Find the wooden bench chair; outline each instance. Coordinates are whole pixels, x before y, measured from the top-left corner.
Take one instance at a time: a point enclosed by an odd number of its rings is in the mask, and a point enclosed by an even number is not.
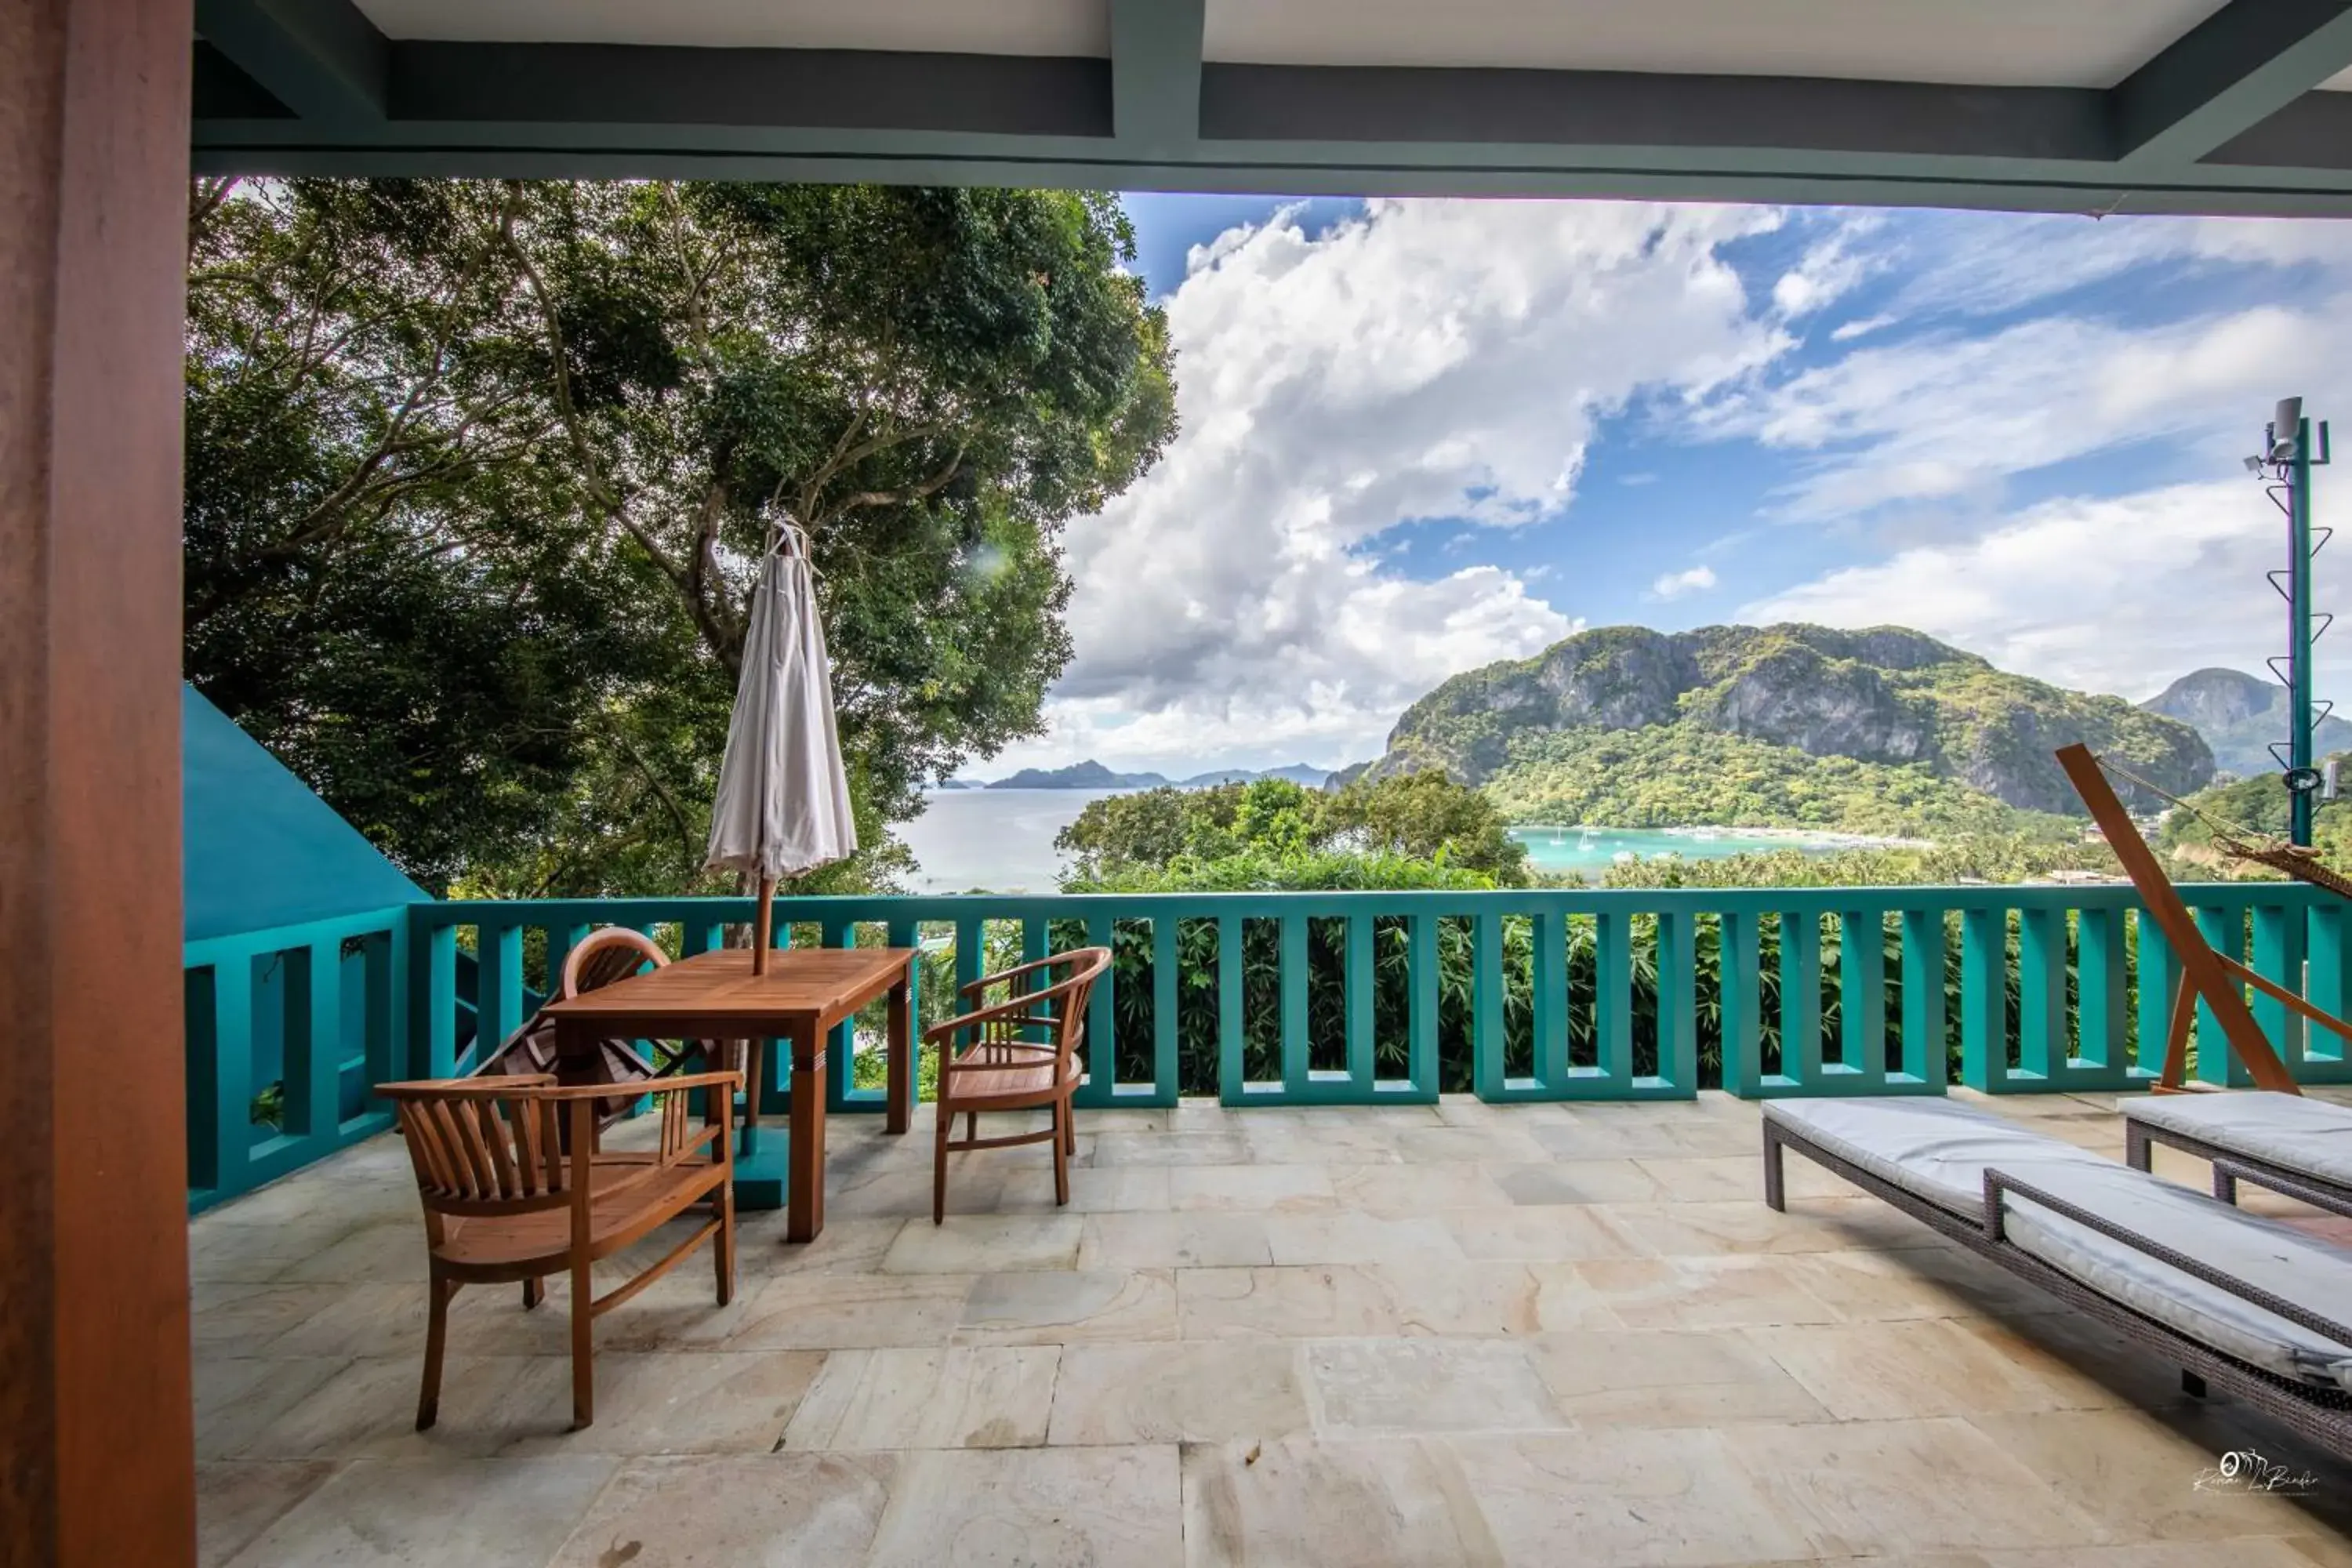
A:
[[[725,1114],[740,1075],[718,1072],[670,1077],[662,1081],[658,1148],[647,1158],[614,1162],[595,1153],[596,1102],[608,1085],[559,1086],[551,1076],[517,1075],[381,1085],[374,1092],[394,1103],[418,1181],[428,1247],[429,1321],[416,1426],[422,1431],[436,1420],[449,1302],[464,1285],[524,1283],[526,1308],[537,1305],[541,1279],[559,1272],[570,1275],[574,1429],[593,1423],[593,1320],[637,1293],[712,1237],[718,1304],[731,1300],[735,1270],[732,1144]],[[601,1298],[593,1293],[592,1268],[698,1205],[708,1205],[708,1218],[662,1258]],[[706,1106],[701,1127],[689,1127],[688,1092],[699,1089]]]
[[[672,1078],[699,1058],[713,1069],[737,1065],[728,1047],[704,1040],[653,1042],[650,1060],[628,1039],[604,1039],[594,1058],[569,1066],[557,1056],[554,1024],[541,1010],[514,1032],[467,1077],[555,1075],[570,1084],[600,1084],[632,1092],[608,1094],[597,1102],[597,1121],[600,1130],[629,1115],[644,1095],[657,1087],[651,1080]],[[648,967],[658,969],[672,962],[656,942],[638,931],[618,926],[598,929],[572,947],[563,962],[557,995],[565,1000],[634,977]]]
[[[1052,1141],[1056,1204],[1068,1203],[1068,1161],[1076,1149],[1072,1097],[1086,1070],[1079,1054],[1092,988],[1111,962],[1111,950],[1098,947],[1070,951],[982,978],[960,989],[959,997],[968,1007],[1002,985],[1008,998],[975,1008],[925,1030],[924,1045],[939,1050],[934,1184],[934,1222],[943,1223],[949,1152]],[[978,1136],[979,1113],[1041,1109],[1050,1109],[1049,1125],[1042,1130],[983,1139]],[[966,1138],[950,1138],[957,1115],[966,1118]]]

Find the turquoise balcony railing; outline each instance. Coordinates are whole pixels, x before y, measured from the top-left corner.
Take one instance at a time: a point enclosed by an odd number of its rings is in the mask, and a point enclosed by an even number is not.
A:
[[[779,943],[924,945],[918,1016],[943,1016],[956,985],[1006,964],[1076,945],[1112,945],[1119,960],[1091,1002],[1086,1106],[1168,1105],[1183,1094],[1213,1094],[1231,1106],[1424,1103],[1444,1090],[1496,1100],[1682,1099],[1715,1084],[1742,1096],[1939,1093],[1955,1082],[1991,1093],[2124,1089],[2154,1077],[2179,965],[2126,886],[820,898],[779,900]],[[751,918],[747,899],[635,899],[417,904],[305,927],[191,943],[188,966],[192,1206],[240,1192],[386,1125],[366,1086],[387,1078],[460,1072],[528,1016],[573,944],[600,924],[630,925],[683,954],[710,949]],[[2332,1012],[2352,1012],[2352,905],[2300,884],[2236,882],[2184,889],[2210,941]],[[2352,1082],[2342,1043],[2257,995],[2255,1016],[2304,1081]],[[829,1110],[880,1110],[882,1089],[860,1086],[851,1023],[829,1048]],[[2196,1058],[2204,1082],[2239,1081],[2217,1050]],[[772,1052],[763,1108],[782,1110],[782,1065]]]
[[[392,1125],[389,1109],[371,1094],[372,1087],[403,1074],[411,1055],[407,1024],[410,906],[398,906],[300,925],[192,942],[184,949],[190,1206],[198,1209],[300,1167]]]

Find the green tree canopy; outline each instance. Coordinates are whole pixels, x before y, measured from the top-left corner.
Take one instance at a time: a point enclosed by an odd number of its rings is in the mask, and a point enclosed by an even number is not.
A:
[[[1204,789],[1162,788],[1096,799],[1056,837],[1056,847],[1075,856],[1076,883],[1131,890],[1525,885],[1526,848],[1509,837],[1502,816],[1483,795],[1433,773],[1355,783],[1338,792],[1316,791],[1276,777]]]
[[[810,535],[863,837],[917,810],[920,788],[1039,728],[1042,695],[1069,658],[1058,531],[1133,483],[1174,432],[1172,361],[1163,321],[1131,272],[1132,235],[1114,197],[1059,193],[724,184],[307,182],[198,184],[191,216],[186,597],[189,678],[418,877],[524,894],[676,889],[694,883],[759,554],[786,523]]]

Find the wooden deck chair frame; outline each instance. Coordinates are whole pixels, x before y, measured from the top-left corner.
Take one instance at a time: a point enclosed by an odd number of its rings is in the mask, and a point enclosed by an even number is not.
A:
[[[593,1415],[593,1321],[664,1276],[706,1239],[713,1241],[716,1302],[722,1308],[732,1300],[736,1267],[732,1146],[722,1108],[740,1082],[735,1072],[674,1077],[664,1088],[657,1149],[648,1159],[622,1165],[593,1154],[594,1102],[604,1086],[560,1086],[547,1074],[376,1085],[375,1093],[394,1103],[417,1180],[427,1242],[428,1322],[416,1422],[418,1431],[436,1425],[451,1300],[463,1286],[524,1283],[526,1310],[538,1304],[543,1277],[569,1275],[574,1430],[591,1425]],[[668,1221],[698,1208],[701,1222],[663,1255],[599,1298],[593,1291],[593,1266],[620,1254]],[[704,1091],[702,1125],[690,1124],[688,1104],[693,1090]]]
[[[2186,1081],[2188,1043],[2197,1003],[2202,999],[2219,1024],[2226,1042],[2259,1089],[2299,1096],[2301,1089],[2252,1016],[2243,992],[2250,986],[2314,1024],[2352,1041],[2352,1024],[2309,1004],[2304,997],[2212,948],[2087,748],[2077,743],[2059,750],[2055,755],[2180,963],[2183,976],[2171,1002],[2164,1065],[2154,1092],[2196,1092]]]
[[[944,1223],[949,1153],[1051,1141],[1056,1205],[1068,1204],[1070,1158],[1076,1152],[1073,1096],[1085,1073],[1080,1058],[1093,987],[1113,961],[1109,948],[1093,947],[1065,952],[982,978],[961,988],[959,1000],[971,1010],[926,1029],[923,1042],[939,1052],[934,1161],[934,1224]],[[980,1112],[1049,1109],[1049,1125],[1041,1130],[986,1138],[978,1136]],[[984,1005],[988,993],[1001,985],[1008,994],[1005,1001]],[[967,1136],[956,1141],[951,1129],[958,1115],[965,1117]]]

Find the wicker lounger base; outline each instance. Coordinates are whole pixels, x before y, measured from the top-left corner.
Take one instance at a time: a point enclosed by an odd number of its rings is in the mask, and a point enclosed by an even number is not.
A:
[[[2212,1195],[2225,1203],[2236,1204],[2238,1184],[2244,1182],[2341,1215],[2352,1216],[2352,1188],[2288,1167],[2227,1149],[2176,1130],[2147,1125],[2126,1117],[2126,1161],[2137,1170],[2151,1171],[2154,1144],[2169,1146],[2212,1163]]]
[[[2185,1390],[2199,1396],[2212,1389],[2245,1402],[2341,1459],[2352,1462],[2352,1395],[2294,1382],[2222,1354],[2088,1288],[1990,1231],[1982,1218],[1957,1215],[1844,1159],[1793,1131],[1768,1119],[1763,1121],[1764,1199],[1772,1210],[1786,1211],[1782,1149],[1790,1148],[1881,1199],[2180,1368]]]

